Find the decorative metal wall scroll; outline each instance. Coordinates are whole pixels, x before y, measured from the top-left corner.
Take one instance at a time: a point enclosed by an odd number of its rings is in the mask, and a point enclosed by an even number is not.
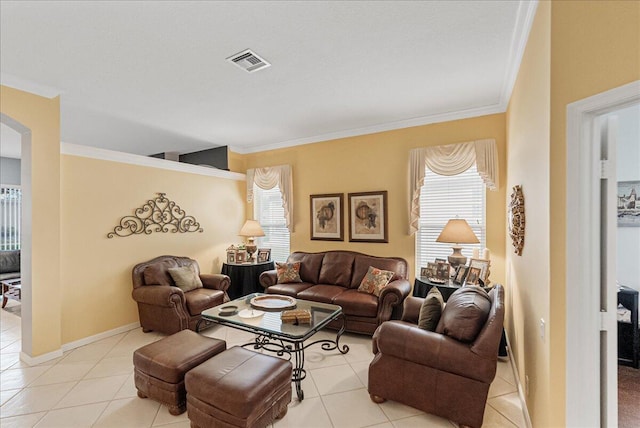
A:
[[[510,201],[508,214],[509,218],[508,217],[509,234],[512,240],[512,242],[516,254],[521,255],[523,250],[525,235],[525,213],[524,196],[522,192],[522,188],[519,184],[513,187]]]
[[[174,202],[165,197],[165,193],[157,193],[159,196],[152,200],[148,200],[142,207],[136,209],[133,216],[126,216],[120,219],[120,224],[114,228],[113,232],[107,234],[108,239],[117,236],[124,237],[136,234],[150,234],[154,232],[173,233],[204,232],[200,225],[193,216],[189,216]]]

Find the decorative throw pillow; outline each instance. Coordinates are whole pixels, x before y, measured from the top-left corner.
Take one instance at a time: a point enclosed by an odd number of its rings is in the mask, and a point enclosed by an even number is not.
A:
[[[437,287],[433,286],[427,295],[421,307],[418,322],[418,327],[430,331],[435,331],[441,316],[443,310],[444,302],[443,296]]]
[[[299,274],[301,265],[300,262],[296,262],[292,263],[276,263],[277,279],[277,284],[290,283],[298,283],[302,282]]]
[[[187,292],[198,288],[202,288],[203,285],[199,277],[196,273],[194,269],[189,266],[180,267],[172,268],[168,269],[169,273],[174,281],[177,287],[181,288],[185,292]]]
[[[386,287],[393,277],[395,272],[383,270],[370,266],[359,287],[358,291],[372,294],[379,297],[380,294],[383,288]]]

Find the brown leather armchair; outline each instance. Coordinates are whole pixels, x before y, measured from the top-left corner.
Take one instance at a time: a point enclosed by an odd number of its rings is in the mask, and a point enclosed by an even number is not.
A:
[[[168,334],[172,334],[185,329],[195,330],[197,324],[201,317],[201,311],[230,301],[226,291],[231,283],[228,276],[220,274],[200,274],[198,263],[194,260],[186,257],[161,256],[134,266],[132,273],[133,286],[132,297],[137,302],[140,322],[144,332],[157,331]],[[168,269],[174,267],[183,267],[191,265],[202,282],[203,287],[186,292],[175,285]]]
[[[498,349],[503,327],[504,313],[504,289],[499,283],[489,292],[490,306],[486,320],[479,328],[479,332],[472,342],[460,341],[450,336],[451,330],[441,334],[444,312],[435,332],[424,330],[417,326],[421,306],[424,299],[409,296],[404,303],[404,312],[401,321],[387,321],[378,328],[373,337],[373,349],[375,356],[369,367],[368,388],[372,400],[378,403],[390,399],[471,427],[481,427],[489,388],[495,376],[497,365]],[[464,311],[474,303],[468,297],[457,309],[454,314],[467,329]]]

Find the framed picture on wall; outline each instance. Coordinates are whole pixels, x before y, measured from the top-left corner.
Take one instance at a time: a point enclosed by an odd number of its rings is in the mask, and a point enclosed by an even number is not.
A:
[[[626,227],[630,226],[635,227],[640,227],[640,201],[638,198],[638,192],[640,192],[640,181],[623,181],[618,182],[617,199],[617,225],[620,227]]]
[[[310,228],[312,240],[343,241],[344,237],[343,204],[344,195],[341,193],[336,194],[326,194],[310,195]]]
[[[374,191],[376,192],[348,193],[349,213],[349,242],[355,242],[388,243],[388,226],[387,203],[387,191]]]

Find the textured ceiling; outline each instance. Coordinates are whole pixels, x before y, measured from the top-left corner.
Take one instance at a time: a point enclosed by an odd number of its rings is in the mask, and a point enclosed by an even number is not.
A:
[[[0,1],[0,76],[3,84],[50,96],[61,95],[61,141],[145,155],[165,151],[187,152],[225,145],[242,153],[441,121],[505,111],[536,3],[515,1],[311,2],[214,2],[164,1],[118,2],[78,1],[16,2]],[[226,58],[249,47],[273,65],[250,75],[228,62]]]

